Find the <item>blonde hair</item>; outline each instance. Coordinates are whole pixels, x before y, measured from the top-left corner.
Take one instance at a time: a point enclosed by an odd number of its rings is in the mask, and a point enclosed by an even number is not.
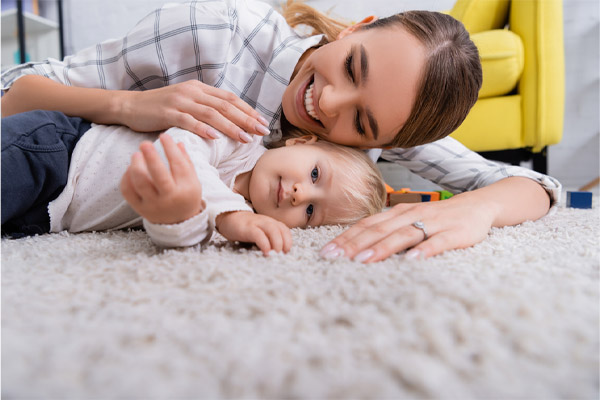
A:
[[[287,0],[286,4],[282,6],[282,14],[291,27],[306,26],[313,28],[310,35],[324,34],[325,44],[334,41],[342,31],[351,25],[351,23],[332,18],[308,5],[298,1],[292,0]]]
[[[387,27],[399,27],[407,31],[423,44],[427,51],[427,60],[411,112],[407,120],[391,142],[385,145],[395,147],[411,147],[432,142],[445,137],[454,131],[464,120],[477,99],[482,82],[482,70],[478,51],[462,23],[449,15],[430,11],[407,11],[377,20],[359,29],[381,29]],[[318,46],[322,46],[334,40],[349,24],[332,18],[303,3],[292,0],[288,0],[283,9],[283,15],[290,26],[295,27],[301,25],[309,26],[313,29],[312,34],[323,34],[324,38]],[[293,137],[299,133],[289,132]]]
[[[343,205],[343,211],[334,216],[323,223],[328,225],[339,224],[346,225],[354,223],[361,219],[381,212],[385,205],[387,194],[385,184],[380,172],[374,162],[361,150],[319,140],[311,145],[320,147],[333,157],[340,164],[336,166],[336,172],[344,181],[342,193],[348,203]]]

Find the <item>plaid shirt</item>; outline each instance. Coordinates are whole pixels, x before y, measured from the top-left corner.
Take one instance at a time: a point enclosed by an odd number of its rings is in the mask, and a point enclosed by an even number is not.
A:
[[[288,26],[283,17],[267,4],[253,0],[207,0],[166,5],[145,17],[122,39],[110,40],[81,51],[60,61],[50,59],[44,62],[22,64],[2,73],[2,90],[7,89],[19,77],[25,74],[42,75],[67,85],[111,89],[145,90],[194,79],[233,92],[256,109],[270,122],[271,136],[280,137],[281,100],[294,68],[303,52],[318,43],[322,36],[301,37]],[[370,152],[375,160],[380,154],[383,158],[405,166],[415,173],[453,192],[460,192],[485,186],[509,176],[524,176],[535,180],[544,186],[554,202],[559,201],[560,183],[554,179],[521,167],[505,166],[486,160],[449,137],[437,142],[409,149],[396,149]]]

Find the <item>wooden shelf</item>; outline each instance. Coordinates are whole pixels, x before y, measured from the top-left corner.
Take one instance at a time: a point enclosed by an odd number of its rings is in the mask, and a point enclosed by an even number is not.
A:
[[[23,13],[25,24],[25,30],[27,35],[32,35],[56,31],[60,28],[58,23],[25,11]],[[17,37],[17,12],[16,8],[11,10],[8,10],[1,13],[1,32],[2,38]]]

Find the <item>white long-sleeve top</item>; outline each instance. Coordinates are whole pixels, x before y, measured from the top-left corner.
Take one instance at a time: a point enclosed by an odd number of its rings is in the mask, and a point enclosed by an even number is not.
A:
[[[257,110],[270,122],[271,136],[275,140],[281,137],[281,99],[300,56],[309,48],[317,44],[323,36],[301,37],[288,25],[283,17],[267,4],[256,0],[214,0],[216,1],[169,4],[144,17],[124,38],[107,41],[79,52],[60,61],[50,59],[40,63],[29,63],[14,67],[2,74],[2,90],[9,88],[15,80],[26,74],[40,74],[67,85],[112,89],[145,90],[193,79],[233,92]],[[558,201],[561,185],[556,179],[521,167],[501,165],[484,159],[452,138],[448,137],[433,143],[408,149],[401,148],[370,152],[375,160],[379,156],[408,168],[413,172],[455,193],[480,188],[510,176],[520,176],[532,179],[544,186],[554,203]]]
[[[238,174],[251,170],[266,149],[262,146],[260,136],[249,144],[242,144],[225,137],[215,140],[205,140],[187,131],[174,127],[165,132],[177,142],[183,142],[193,162],[196,174],[202,185],[202,195],[207,207],[199,214],[179,224],[153,224],[139,216],[124,199],[119,188],[121,179],[129,164],[132,155],[144,140],[152,140],[166,163],[166,158],[157,134],[141,134],[122,126],[95,125],[84,134],[76,146],[72,156],[66,188],[48,207],[52,232],[66,231],[75,232],[109,230],[143,226],[155,244],[168,247],[189,246],[209,240],[215,228],[215,218],[222,213],[232,211],[253,211],[243,197],[232,190]]]

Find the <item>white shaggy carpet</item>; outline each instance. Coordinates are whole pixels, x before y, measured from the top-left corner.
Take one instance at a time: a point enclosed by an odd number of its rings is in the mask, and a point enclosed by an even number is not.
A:
[[[486,241],[468,249],[448,252],[428,260],[405,262],[400,255],[370,266],[342,260],[330,262],[318,259],[317,250],[342,229],[333,227],[294,232],[295,246],[289,255],[264,258],[257,250],[240,248],[218,239],[201,252],[198,248],[161,251],[154,248],[142,231],[69,235],[55,234],[19,240],[2,240],[2,398],[88,399],[131,398],[526,398],[598,399],[599,393],[599,308],[600,220],[598,210],[559,209],[551,216],[519,226],[493,230]]]

